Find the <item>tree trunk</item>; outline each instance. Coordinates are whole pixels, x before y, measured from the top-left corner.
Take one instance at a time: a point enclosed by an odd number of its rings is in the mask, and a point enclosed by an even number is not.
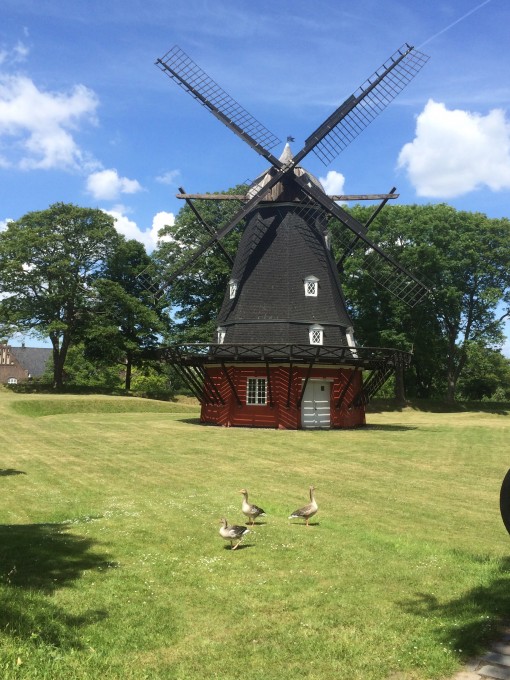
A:
[[[448,371],[447,378],[447,390],[446,401],[451,404],[455,402],[456,380],[454,374]]]
[[[131,389],[132,365],[132,358],[130,353],[128,351],[126,358],[126,362],[125,385],[125,390],[128,391]]]
[[[68,349],[70,344],[69,339],[64,335],[61,343],[58,336],[50,336],[53,348],[53,360],[54,364],[53,371],[53,385],[54,389],[62,389],[63,385],[64,367]]]
[[[401,365],[397,365],[395,372],[395,389],[394,396],[395,402],[397,406],[404,406],[406,402],[405,388],[404,375],[404,367]]]
[[[52,340],[53,350],[53,389],[61,389],[63,385],[63,366],[61,356],[61,352],[58,340]]]

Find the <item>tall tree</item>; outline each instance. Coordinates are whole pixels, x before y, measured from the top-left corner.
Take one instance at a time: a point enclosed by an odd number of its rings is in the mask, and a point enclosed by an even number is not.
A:
[[[502,342],[502,321],[510,315],[510,221],[506,219],[490,219],[484,214],[459,211],[445,204],[388,207],[384,210],[370,228],[371,238],[432,288],[429,297],[414,309],[409,309],[375,286],[372,280],[362,270],[362,260],[368,254],[361,250],[346,265],[346,297],[353,305],[358,330],[365,345],[397,338],[403,348],[414,348],[414,378],[424,397],[442,377],[448,401],[454,400],[457,384],[468,359],[468,348],[471,341],[496,348]],[[357,206],[352,210],[362,222],[367,219],[371,209]],[[339,225],[332,225],[335,232]]]
[[[85,355],[104,364],[118,363],[122,365],[125,373],[125,387],[128,391],[131,387],[132,368],[144,364],[151,352],[159,343],[160,336],[168,329],[168,318],[164,316],[163,300],[158,300],[151,284],[152,261],[142,244],[135,240],[120,243],[107,259],[101,278],[97,279],[94,284],[97,292],[97,298],[94,308],[93,320],[85,334]]]
[[[90,320],[93,296],[93,282],[101,273],[109,256],[113,253],[122,239],[114,228],[114,219],[100,210],[79,207],[71,204],[57,203],[42,211],[29,212],[18,220],[7,224],[7,229],[0,234],[0,316],[11,328],[49,338],[53,347],[54,385],[58,388],[62,386],[65,361],[70,346],[81,339]]]
[[[504,356],[498,351],[486,347],[473,341],[467,348],[468,360],[459,380],[458,386],[461,397],[468,400],[496,399],[500,401],[507,401],[510,397],[510,359]]]
[[[221,306],[232,268],[222,251],[222,247],[234,258],[242,229],[242,223],[218,245],[213,246],[205,253],[165,291],[166,305],[173,308],[177,323],[173,329],[173,338],[178,341],[187,342],[210,341],[214,334],[216,318]],[[210,234],[188,205],[184,205],[177,215],[174,225],[166,227],[160,234],[167,239],[162,241],[154,257],[160,269],[169,272],[192,253],[194,249],[209,239]],[[209,227],[215,232],[227,223],[239,208],[239,202],[230,200],[222,201],[196,200],[194,205]],[[244,194],[248,188],[244,185],[240,185],[222,193],[229,194]]]

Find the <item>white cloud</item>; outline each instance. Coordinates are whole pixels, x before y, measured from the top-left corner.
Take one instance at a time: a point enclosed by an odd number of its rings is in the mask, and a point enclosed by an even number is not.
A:
[[[398,159],[398,167],[406,170],[410,180],[419,196],[450,198],[464,194],[484,186],[494,191],[510,188],[510,123],[506,120],[504,111],[496,108],[485,115],[458,109],[450,110],[443,104],[430,99],[417,119],[415,140],[403,146]]]
[[[26,60],[28,56],[30,50],[25,44],[20,41],[19,40],[13,49],[13,62],[22,62]]]
[[[14,47],[10,50],[4,49],[0,50],[0,65],[8,63],[19,63],[25,61],[29,53],[29,48],[25,44],[20,41],[18,41]]]
[[[150,229],[144,231],[132,220],[127,217],[124,213],[125,209],[124,206],[117,206],[112,210],[103,211],[115,218],[115,227],[117,231],[128,239],[134,239],[139,241],[145,245],[146,249],[150,252],[156,247],[158,240],[158,231],[166,225],[173,225],[175,220],[175,214],[163,211],[156,214],[153,218],[152,224]],[[167,240],[166,237],[160,240]]]
[[[7,227],[8,223],[14,221],[10,218],[5,219],[7,220],[0,220],[0,232],[5,230]]]
[[[169,171],[160,176],[156,177],[156,181],[160,183],[172,186],[176,184],[180,175],[180,170],[176,169]]]
[[[5,166],[17,166],[23,169],[80,169],[89,165],[90,161],[78,146],[72,134],[84,120],[89,123],[96,123],[95,111],[98,105],[98,100],[94,92],[82,85],[77,85],[69,92],[46,92],[39,89],[30,78],[20,75],[0,75],[0,140],[6,145],[10,140],[9,156],[0,159],[0,163]]]
[[[340,195],[344,194],[344,188],[345,178],[343,174],[333,170],[328,171],[326,177],[320,177],[319,179],[327,195]]]
[[[168,235],[165,235],[160,238],[158,232],[166,226],[173,226],[175,222],[175,216],[172,212],[161,211],[156,214],[153,219],[151,231],[151,236],[155,244],[158,240],[163,241],[171,241],[172,237]]]
[[[141,191],[142,188],[138,181],[119,176],[116,169],[108,169],[92,173],[87,179],[87,190],[95,199],[102,200],[114,200],[118,198],[120,194],[132,194]]]

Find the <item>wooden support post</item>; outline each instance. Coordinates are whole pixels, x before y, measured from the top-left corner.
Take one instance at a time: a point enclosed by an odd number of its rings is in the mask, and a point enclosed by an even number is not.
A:
[[[268,388],[269,404],[270,408],[274,406],[273,402],[272,389],[271,378],[270,373],[269,362],[266,361],[266,372]]]
[[[312,370],[320,351],[320,347],[318,347],[315,356],[312,360],[309,365],[308,371],[302,389],[301,394],[299,398],[297,403],[297,407],[300,408],[306,387],[311,375]]]
[[[222,360],[221,364],[222,370],[225,376],[238,405],[238,406],[242,407],[242,403],[239,397],[235,388],[235,386],[227,370],[224,362]]]
[[[208,399],[201,385],[200,385],[194,380],[193,376],[186,371],[183,366],[176,363],[173,364],[173,366],[176,371],[181,378],[188,386],[194,395],[199,401],[201,404],[208,403]]]
[[[289,367],[288,386],[286,407],[290,407],[291,390],[292,384],[293,364],[294,363],[290,362]]]
[[[339,409],[344,400],[349,388],[353,382],[355,374],[356,374],[357,368],[351,369],[351,374],[340,394],[335,406],[336,409]]]
[[[226,404],[220,393],[216,385],[209,374],[204,366],[202,366],[202,373],[204,377],[204,383],[208,383],[210,387],[220,403],[223,405]]]

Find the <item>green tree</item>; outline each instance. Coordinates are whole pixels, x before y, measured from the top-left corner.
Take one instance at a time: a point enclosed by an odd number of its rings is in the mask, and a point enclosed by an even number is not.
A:
[[[370,237],[432,289],[429,297],[412,310],[378,287],[363,270],[364,249],[360,249],[346,264],[345,297],[351,302],[359,336],[365,344],[384,344],[383,340],[395,341],[404,349],[414,349],[413,378],[419,396],[429,396],[435,389],[442,389],[450,402],[454,399],[458,381],[467,363],[469,343],[475,342],[494,347],[500,346],[502,341],[502,322],[510,314],[510,221],[506,219],[490,219],[484,214],[459,211],[445,204],[387,207],[370,227]],[[370,208],[357,206],[352,211],[364,223],[371,212]],[[341,228],[336,224],[331,225],[338,240]]]
[[[107,259],[102,276],[93,283],[97,294],[93,310],[93,320],[85,334],[86,357],[104,365],[115,364],[122,367],[125,377],[125,389],[130,390],[133,366],[140,367],[149,360],[159,342],[161,336],[168,328],[168,322],[163,309],[163,300],[158,300],[151,283],[152,261],[142,244],[135,240],[120,243]]]
[[[86,359],[84,344],[81,342],[70,346],[67,354],[64,371],[64,382],[65,386],[78,387],[84,387],[93,389],[122,390],[122,382],[119,370],[117,365],[106,364],[93,360]],[[42,379],[43,383],[50,383],[53,376],[53,371],[52,367],[48,367]]]
[[[185,272],[170,286],[164,289],[165,305],[173,310],[177,324],[172,330],[174,340],[182,342],[209,342],[214,335],[215,321],[221,306],[231,271],[231,266],[218,245],[214,245],[207,251]],[[185,205],[179,212],[173,226],[166,227],[161,234],[169,240],[162,241],[154,256],[160,270],[170,273],[181,262],[191,255],[194,250],[210,238],[210,234],[197,218],[189,206]],[[216,232],[230,220],[240,206],[239,202],[231,200],[220,201],[198,200],[193,204],[212,230]],[[232,258],[235,256],[243,224],[242,223],[220,242]],[[225,194],[244,194],[247,188],[244,184],[228,190]]]
[[[6,230],[0,234],[0,316],[5,324],[22,332],[33,333],[40,337],[49,337],[53,349],[54,385],[57,389],[63,385],[64,366],[70,345],[80,341],[90,321],[93,297],[93,282],[102,272],[107,260],[122,239],[115,230],[113,218],[100,210],[79,207],[71,204],[57,203],[42,211],[29,212],[17,221],[8,223]]]
[[[458,384],[459,397],[468,400],[480,401],[485,399],[507,401],[510,397],[510,359],[503,356],[501,352],[484,346],[480,343],[472,342],[467,346],[467,362]]]

